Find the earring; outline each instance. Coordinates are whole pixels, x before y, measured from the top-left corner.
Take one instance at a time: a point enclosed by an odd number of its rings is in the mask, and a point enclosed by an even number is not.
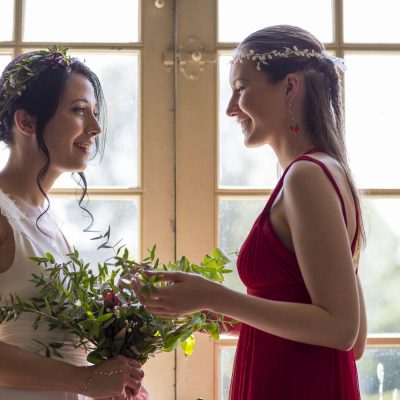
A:
[[[288,104],[289,108],[290,116],[289,131],[294,135],[298,135],[300,130],[300,128],[296,120],[295,120],[292,108],[292,104],[290,103]]]

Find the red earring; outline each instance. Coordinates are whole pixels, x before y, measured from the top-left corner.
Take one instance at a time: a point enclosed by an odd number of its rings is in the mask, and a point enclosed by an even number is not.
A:
[[[294,117],[294,116],[291,103],[288,104],[289,108],[290,116],[289,131],[294,135],[298,135],[300,130],[300,128]]]

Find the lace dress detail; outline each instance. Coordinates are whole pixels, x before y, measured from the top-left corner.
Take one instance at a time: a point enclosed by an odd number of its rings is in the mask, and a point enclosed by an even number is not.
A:
[[[0,205],[1,209],[0,210],[1,214],[5,216],[8,220],[12,219],[20,222],[21,218],[25,217],[21,210],[17,207],[14,201],[6,194],[0,191]]]
[[[15,254],[13,263],[9,269],[0,274],[0,294],[3,299],[7,298],[10,293],[18,293],[21,298],[27,300],[38,295],[38,290],[31,281],[32,273],[39,273],[42,268],[28,258],[31,256],[41,256],[48,251],[52,253],[55,258],[60,261],[64,260],[66,255],[69,251],[68,246],[60,230],[49,212],[39,221],[39,227],[44,231],[42,232],[36,227],[36,219],[39,214],[35,215],[29,210],[0,190],[0,211],[7,219],[13,231],[15,246]],[[64,361],[76,365],[87,365],[86,355],[82,348],[75,348],[76,340],[74,336],[66,335],[64,331],[58,330],[49,331],[45,323],[40,325],[37,330],[33,330],[34,315],[22,315],[19,319],[0,324],[0,341],[16,346],[27,351],[44,354],[45,349],[38,341],[46,345],[53,342],[62,341],[67,344],[59,349]],[[85,397],[63,392],[26,390],[17,389],[0,388],[0,400],[70,400],[85,399]]]

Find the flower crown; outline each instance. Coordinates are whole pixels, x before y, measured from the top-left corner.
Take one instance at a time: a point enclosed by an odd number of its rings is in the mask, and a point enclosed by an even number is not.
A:
[[[0,127],[2,124],[2,120],[7,111],[9,111],[9,106],[22,95],[22,92],[46,70],[62,67],[68,72],[73,58],[69,57],[66,53],[68,49],[55,45],[51,48],[35,52],[28,56],[24,57],[13,65],[3,73],[2,79],[0,79]]]
[[[343,59],[335,56],[333,56],[324,51],[318,52],[313,49],[311,50],[307,49],[299,50],[296,45],[292,48],[284,47],[284,50],[281,51],[277,50],[273,50],[269,52],[263,53],[258,53],[253,50],[251,50],[244,52],[238,51],[232,58],[230,62],[233,64],[242,63],[246,60],[257,61],[257,70],[261,71],[261,64],[265,65],[269,65],[269,61],[275,58],[279,58],[302,57],[310,58],[314,57],[320,60],[327,59],[332,61],[343,73],[346,69]]]

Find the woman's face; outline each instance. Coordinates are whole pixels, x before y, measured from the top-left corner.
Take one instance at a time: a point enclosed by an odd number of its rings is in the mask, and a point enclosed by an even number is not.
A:
[[[246,146],[250,147],[254,147],[266,144],[272,144],[280,133],[287,131],[287,123],[288,119],[286,99],[287,87],[285,80],[274,83],[268,82],[268,78],[264,72],[256,70],[256,62],[250,61],[244,61],[243,63],[239,63],[232,64],[230,72],[230,83],[232,90],[232,95],[227,108],[227,113],[229,116],[236,117],[237,121],[241,126],[245,139]]]
[[[79,172],[86,168],[88,158],[95,141],[95,137],[102,131],[97,119],[97,103],[93,86],[85,76],[80,74],[72,74],[69,78],[67,82],[56,111],[54,115],[47,123],[44,130],[43,137],[50,154],[50,168],[58,172]]]

